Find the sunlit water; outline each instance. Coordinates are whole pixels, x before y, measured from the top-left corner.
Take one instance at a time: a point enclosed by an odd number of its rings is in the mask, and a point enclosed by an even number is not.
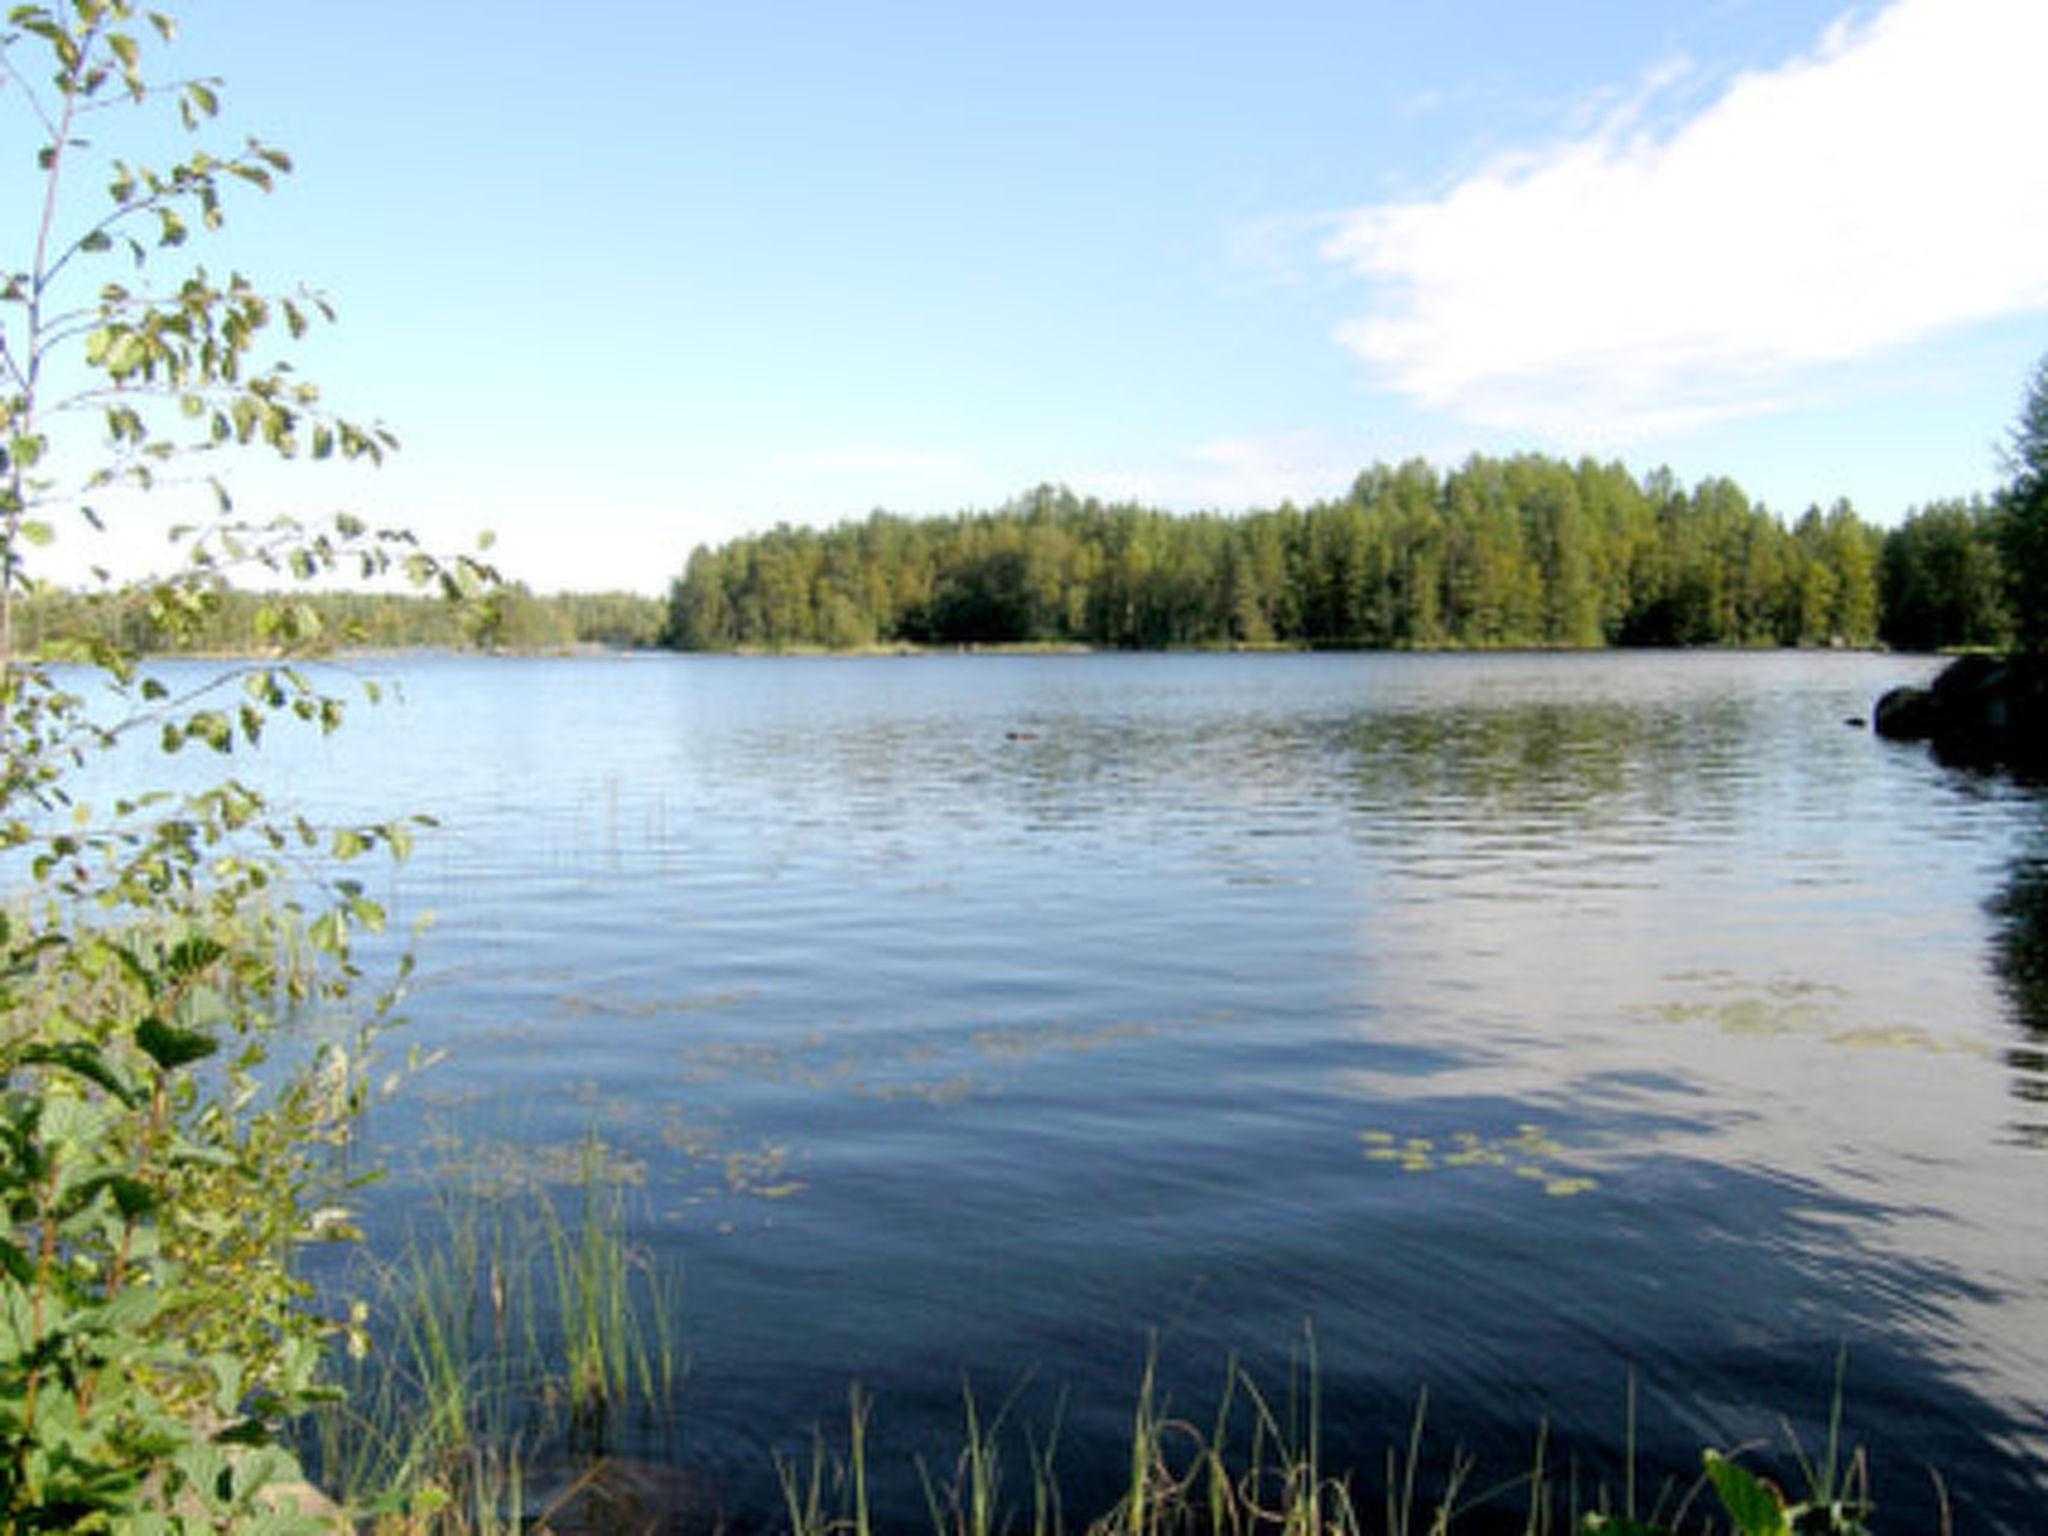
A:
[[[1065,1402],[1060,1458],[1083,1503],[1114,1481],[1127,1415],[1150,1350],[1183,1406],[1203,1417],[1233,1352],[1278,1394],[1312,1325],[1329,1446],[1375,1470],[1426,1386],[1439,1463],[1456,1440],[1481,1453],[1484,1482],[1524,1469],[1538,1424],[1591,1463],[1616,1454],[1634,1372],[1644,1462],[1690,1476],[1700,1446],[1777,1435],[1782,1412],[1815,1442],[1845,1344],[1850,1422],[1870,1448],[1889,1530],[1920,1524],[1934,1465],[1976,1529],[2037,1529],[2048,1432],[2048,1125],[2037,1054],[1996,970],[1991,899],[2048,835],[2044,803],[1844,724],[1928,663],[1892,657],[1674,656],[427,660],[361,664],[404,692],[321,747],[284,743],[263,772],[318,812],[431,811],[443,823],[384,891],[404,918],[432,912],[407,1039],[449,1054],[373,1118],[374,1151],[397,1171],[371,1214],[387,1242],[438,1167],[565,1170],[593,1133],[634,1184],[635,1238],[682,1271],[688,1376],[663,1454],[689,1464],[741,1525],[772,1510],[771,1449],[799,1450],[857,1382],[873,1393],[882,1493],[922,1513],[909,1458],[957,1449],[962,1383],[1044,1429]]]

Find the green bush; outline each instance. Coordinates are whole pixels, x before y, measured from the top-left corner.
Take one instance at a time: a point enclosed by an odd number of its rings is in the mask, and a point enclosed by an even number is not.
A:
[[[123,0],[16,6],[0,31],[1,102],[33,137],[45,195],[0,281],[0,1199],[0,1522],[7,1529],[234,1530],[303,1528],[311,1517],[275,1490],[299,1475],[274,1433],[320,1395],[319,1365],[330,1337],[361,1322],[317,1316],[293,1265],[300,1244],[349,1234],[342,1149],[362,1103],[365,1057],[401,983],[364,998],[350,941],[384,919],[348,867],[373,850],[404,856],[411,823],[319,829],[273,806],[229,770],[274,725],[334,730],[344,709],[305,663],[334,641],[309,604],[269,597],[255,623],[269,656],[176,693],[119,636],[200,632],[238,571],[274,583],[392,572],[460,597],[482,591],[491,573],[475,560],[444,563],[347,515],[321,527],[237,517],[224,478],[240,455],[378,460],[390,435],[325,411],[314,388],[264,352],[327,314],[317,294],[277,294],[184,265],[186,244],[221,226],[230,189],[269,190],[290,167],[286,155],[253,139],[226,153],[204,146],[221,101],[217,82],[183,77],[159,89],[150,77],[176,26]],[[39,635],[33,659],[15,645],[16,607],[43,593],[38,552],[103,506],[193,478],[212,487],[211,520],[173,533],[176,569],[141,582],[103,581],[87,608],[143,620]],[[102,156],[84,130],[104,113],[165,109],[183,126],[182,153],[151,167]],[[221,754],[221,775],[196,791],[131,786],[150,750]],[[86,782],[116,785],[111,805],[84,802]]]

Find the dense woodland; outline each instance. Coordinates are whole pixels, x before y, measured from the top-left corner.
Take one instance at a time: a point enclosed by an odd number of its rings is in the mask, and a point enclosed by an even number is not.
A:
[[[1840,502],[1786,524],[1725,478],[1684,489],[1662,470],[1639,480],[1620,465],[1529,456],[1472,458],[1446,474],[1419,460],[1365,471],[1342,500],[1238,515],[1178,515],[1042,487],[998,510],[916,521],[884,513],[824,531],[786,527],[694,553],[670,592],[666,642],[684,649],[855,647],[896,644],[1075,644],[1109,647],[1315,645],[1387,648],[1595,647],[1605,645],[1997,645],[2010,636],[1992,507],[1982,502],[1932,505],[1887,535]]]
[[[786,527],[694,552],[664,601],[627,592],[540,594],[510,583],[469,608],[410,593],[305,590],[291,600],[332,641],[351,647],[546,651],[576,648],[787,649],[1033,644],[1136,648],[1273,645],[1427,649],[1646,645],[2004,647],[2015,638],[1996,502],[1933,503],[1883,532],[1842,502],[1786,524],[1725,478],[1684,489],[1662,471],[1639,480],[1617,464],[1475,457],[1447,474],[1419,461],[1365,471],[1343,500],[1238,515],[1178,514],[1041,487],[997,510],[918,520],[881,512],[828,530]],[[44,588],[19,601],[16,626],[32,650],[59,636],[95,635],[143,651],[262,652],[264,595],[222,587],[93,594]],[[167,624],[161,603],[203,606]]]

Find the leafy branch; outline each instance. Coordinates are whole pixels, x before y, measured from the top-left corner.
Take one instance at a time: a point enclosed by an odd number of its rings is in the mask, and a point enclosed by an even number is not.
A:
[[[274,1438],[285,1422],[319,1399],[326,1341],[361,1325],[322,1317],[295,1266],[299,1245],[350,1234],[344,1150],[365,1100],[369,1054],[400,1003],[411,962],[367,996],[355,941],[386,922],[352,867],[368,856],[406,857],[420,817],[323,827],[288,813],[232,772],[196,790],[125,789],[104,812],[81,803],[79,773],[137,738],[166,752],[254,750],[279,720],[332,732],[346,708],[310,664],[347,638],[291,593],[262,600],[254,631],[269,654],[183,687],[150,670],[115,616],[132,615],[175,644],[201,636],[238,575],[301,583],[391,577],[467,603],[487,598],[496,575],[478,556],[437,557],[408,534],[343,514],[319,524],[237,512],[224,472],[235,455],[377,463],[397,444],[385,427],[335,413],[279,353],[334,317],[326,299],[184,264],[188,246],[223,227],[231,187],[270,192],[292,169],[286,154],[253,138],[229,155],[189,145],[221,112],[218,82],[160,71],[175,23],[128,0],[15,5],[0,28],[0,98],[32,127],[42,194],[25,261],[0,267],[0,888],[0,1485],[0,1524],[9,1529],[291,1529],[292,1507],[266,1495],[298,1469]],[[215,516],[169,530],[180,559],[165,575],[100,587],[24,656],[15,640],[16,602],[48,595],[36,564],[69,518],[100,526],[100,496],[143,494],[193,482],[213,489]],[[189,147],[164,165],[104,157],[80,130],[103,113],[170,106]],[[98,164],[106,201],[67,228],[69,194]],[[272,1059],[280,1030],[317,1016],[321,1036]]]

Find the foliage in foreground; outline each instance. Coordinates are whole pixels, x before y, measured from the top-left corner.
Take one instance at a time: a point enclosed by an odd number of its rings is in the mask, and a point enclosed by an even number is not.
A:
[[[233,190],[269,191],[290,161],[262,142],[207,148],[220,96],[215,82],[159,76],[175,24],[126,0],[15,6],[0,29],[0,101],[30,138],[41,185],[36,216],[0,278],[0,1091],[0,1521],[5,1530],[289,1530],[313,1520],[290,1488],[299,1472],[277,1431],[318,1399],[326,1342],[351,1324],[317,1314],[296,1271],[300,1245],[349,1234],[344,1148],[363,1097],[366,1054],[393,997],[358,998],[352,939],[384,918],[348,866],[374,849],[403,857],[414,830],[406,820],[321,829],[274,807],[231,768],[273,728],[335,729],[344,709],[303,663],[324,641],[305,608],[273,598],[252,618],[275,661],[173,691],[119,636],[90,628],[43,633],[32,656],[17,643],[22,608],[46,593],[37,552],[79,524],[201,491],[211,520],[173,535],[183,561],[169,574],[101,593],[175,638],[203,630],[232,571],[254,570],[277,582],[395,571],[458,596],[483,589],[485,567],[440,561],[345,514],[324,527],[237,518],[223,477],[239,455],[378,460],[390,436],[327,411],[314,388],[266,350],[325,316],[324,301],[181,265],[187,242],[221,226]],[[162,107],[181,119],[189,140],[169,163],[137,164],[110,151],[131,113]],[[218,775],[162,770],[180,789],[148,789],[154,753],[219,754]]]

